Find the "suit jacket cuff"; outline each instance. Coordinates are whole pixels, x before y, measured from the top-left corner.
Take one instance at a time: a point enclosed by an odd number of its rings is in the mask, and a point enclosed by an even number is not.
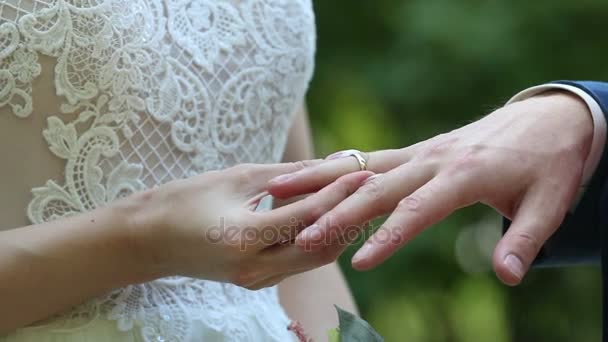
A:
[[[535,261],[535,266],[555,266],[599,262],[602,251],[602,235],[601,230],[603,213],[607,203],[601,199],[607,197],[606,181],[608,177],[608,149],[604,149],[606,141],[606,117],[608,113],[608,83],[594,82],[559,81],[545,85],[531,88],[516,95],[510,102],[523,100],[523,99],[551,89],[564,89],[580,96],[588,104],[594,123],[594,133],[591,151],[588,156],[585,167],[585,174],[581,181],[587,185],[585,189],[581,190],[578,204],[570,210],[559,228],[544,245]],[[505,218],[504,231],[508,229],[510,222]]]
[[[597,167],[602,156],[603,149],[606,142],[607,128],[606,119],[602,110],[597,101],[583,90],[572,85],[556,83],[550,83],[529,88],[517,94],[506,103],[508,104],[524,100],[546,91],[559,89],[568,91],[580,97],[587,105],[590,111],[592,117],[594,128],[593,137],[590,151],[585,163],[581,185],[583,188],[589,182]]]

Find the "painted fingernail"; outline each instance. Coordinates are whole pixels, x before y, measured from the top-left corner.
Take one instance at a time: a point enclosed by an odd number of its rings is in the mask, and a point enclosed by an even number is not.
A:
[[[271,183],[278,184],[283,183],[293,178],[294,176],[294,174],[285,174],[274,178],[269,181]]]
[[[519,279],[522,279],[525,271],[524,272],[524,267],[522,262],[519,257],[518,257],[513,254],[510,254],[505,257],[504,262],[504,263],[509,271]]]
[[[371,244],[367,243],[366,243],[357,251],[352,260],[353,263],[357,263],[364,260],[369,258],[371,255],[372,249],[373,249]]]

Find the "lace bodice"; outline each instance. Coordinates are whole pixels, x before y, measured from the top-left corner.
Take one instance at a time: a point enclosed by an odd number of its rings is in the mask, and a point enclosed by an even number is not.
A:
[[[15,117],[24,122],[44,116],[44,127],[28,134],[42,136],[47,149],[49,170],[40,167],[38,178],[47,180],[33,186],[27,212],[30,222],[39,223],[87,211],[131,193],[176,179],[245,162],[266,163],[279,161],[285,144],[291,117],[302,100],[312,73],[315,37],[311,0],[5,0],[0,3],[0,121]],[[229,285],[184,278],[170,278],[119,290],[81,306],[64,318],[68,329],[75,323],[102,316],[116,321],[119,330],[139,329],[147,340],[183,341],[188,334],[191,320],[201,321],[220,332],[230,341],[245,341],[249,339],[247,328],[253,319],[264,328],[267,340],[285,341],[286,318],[279,307],[275,289],[253,292]],[[50,165],[60,160],[64,170],[55,175]]]

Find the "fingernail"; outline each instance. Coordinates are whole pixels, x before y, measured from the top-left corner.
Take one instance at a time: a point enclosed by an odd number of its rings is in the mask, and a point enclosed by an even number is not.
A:
[[[279,176],[272,179],[268,182],[278,184],[283,183],[289,180],[295,176],[292,174],[285,174],[280,176]]]
[[[357,263],[364,260],[369,258],[371,256],[372,246],[371,244],[367,243],[366,243],[357,251],[352,260],[353,263]]]
[[[296,244],[302,246],[310,246],[313,244],[315,244],[322,239],[322,232],[318,224],[313,224],[302,231],[296,238]]]
[[[304,230],[303,238],[306,240],[311,241],[317,241],[321,239],[322,237],[322,233],[320,228],[319,225],[315,224],[308,227],[308,228]]]
[[[509,271],[519,279],[522,279],[524,275],[524,267],[522,262],[519,257],[516,256],[512,254],[510,254],[505,257],[504,262],[504,263]]]

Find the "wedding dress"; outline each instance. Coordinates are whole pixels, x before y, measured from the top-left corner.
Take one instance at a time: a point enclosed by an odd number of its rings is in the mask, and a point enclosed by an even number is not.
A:
[[[0,227],[7,228],[48,221],[88,211],[117,198],[176,179],[242,163],[275,163],[281,159],[292,116],[302,101],[313,71],[315,40],[314,19],[311,0],[1,0],[0,7],[0,143],[2,191],[0,198]],[[286,328],[290,322],[279,303],[276,287],[254,292],[226,284],[180,277],[174,277],[119,289],[31,327],[23,328],[3,339],[10,341],[293,341],[294,337]]]

